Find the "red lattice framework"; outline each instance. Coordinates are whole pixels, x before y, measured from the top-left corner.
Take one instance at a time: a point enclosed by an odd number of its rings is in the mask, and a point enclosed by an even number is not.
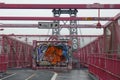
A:
[[[31,58],[31,54],[33,49],[32,50],[32,46],[20,41],[15,39],[8,36],[3,35],[2,38],[2,52],[1,53],[8,56],[8,67],[11,68],[23,68],[30,67],[32,64]]]
[[[67,21],[76,20],[87,21],[96,20],[111,21],[111,22],[104,26],[100,26],[104,28],[104,35],[100,37],[93,42],[75,52],[74,55],[77,59],[79,59],[82,65],[88,66],[90,72],[95,75],[100,79],[98,80],[120,80],[120,68],[119,70],[120,64],[120,53],[119,55],[120,49],[120,29],[120,25],[118,25],[118,19],[120,18],[119,14],[117,17],[68,17],[70,18],[64,17],[59,18],[51,17],[12,17],[8,16],[8,17],[1,16],[0,19],[1,20],[41,20],[69,20]],[[30,66],[31,62],[28,61],[31,60],[30,53],[32,51],[32,47],[14,39],[4,36],[2,45],[4,49],[3,50],[2,52],[8,54],[8,66],[11,67],[25,67]],[[0,3],[0,9],[55,9],[53,8],[62,9],[120,9],[120,4],[97,4],[99,3],[91,4],[41,4],[10,4]],[[2,56],[0,60],[1,60],[6,63],[7,57],[3,59]],[[29,25],[18,25],[18,27],[25,27],[23,26],[29,27]],[[9,51],[5,51],[5,48],[9,48]],[[1,25],[1,27],[4,27],[5,25]],[[3,63],[1,64],[0,62],[0,65],[3,65]],[[35,25],[33,24],[30,27]],[[16,24],[14,27],[16,26],[16,28],[17,28]],[[93,26],[94,28],[96,27],[94,26]],[[5,70],[6,69],[2,70],[5,71]],[[109,32],[111,33],[106,33]],[[5,24],[7,25],[9,24]]]
[[[120,64],[120,47],[119,49],[120,45],[120,37],[119,33],[120,35],[119,29],[120,31],[120,25],[119,25],[117,20],[112,22],[107,23],[106,27],[104,29],[104,35],[99,37],[94,41],[75,52],[74,55],[78,60],[79,58],[80,64],[81,64],[88,67],[90,73],[94,74],[95,75],[100,79],[98,80],[120,80],[120,68],[119,70]],[[116,18],[119,19],[119,18],[120,17]]]

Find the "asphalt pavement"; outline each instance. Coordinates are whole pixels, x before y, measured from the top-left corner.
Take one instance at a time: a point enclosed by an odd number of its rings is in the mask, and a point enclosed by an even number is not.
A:
[[[1,80],[94,80],[89,76],[87,71],[83,69],[84,70],[80,69],[82,70],[74,70],[62,72],[63,71],[59,72],[55,72],[47,70],[37,70],[23,69],[19,70],[15,69],[16,70],[9,70],[8,69],[7,74],[10,74],[5,76],[1,78],[0,79]]]
[[[89,73],[85,70],[71,70],[70,72],[62,73],[58,73],[58,75],[56,79],[57,80],[94,80],[87,74]]]
[[[7,74],[8,73],[12,73],[10,75],[0,78],[0,80],[51,80],[52,76],[53,78],[54,72],[45,70],[8,70]]]

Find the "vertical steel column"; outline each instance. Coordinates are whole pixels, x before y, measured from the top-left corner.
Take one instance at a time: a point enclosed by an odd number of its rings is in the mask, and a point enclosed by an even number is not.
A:
[[[77,28],[75,28],[73,27],[77,25],[77,21],[76,20],[72,20],[71,22],[70,20],[70,25],[72,25],[72,28],[70,28],[70,35],[78,35],[78,33]],[[78,50],[78,38],[76,37],[71,37],[72,43],[72,49],[74,52],[77,48]],[[70,9],[70,17],[76,17],[77,11],[78,13],[77,9]]]
[[[60,28],[59,27],[57,28],[52,29],[52,35],[56,35],[59,36],[60,34]],[[54,17],[60,17],[60,9],[53,9],[53,12],[52,10]],[[56,20],[53,22],[60,23],[58,22],[60,21]]]

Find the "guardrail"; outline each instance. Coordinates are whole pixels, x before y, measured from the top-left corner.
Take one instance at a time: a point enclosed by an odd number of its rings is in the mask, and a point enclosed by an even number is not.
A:
[[[6,54],[7,56],[8,54],[8,67],[11,68],[22,68],[31,67],[32,63],[32,59],[31,54],[33,50],[33,49],[32,45],[28,45],[28,44],[13,38],[3,35],[2,38],[2,45],[1,43],[2,47],[2,53]]]
[[[104,41],[104,37],[102,37],[102,36],[98,38],[94,41],[84,47],[79,49],[79,50],[74,53],[74,57],[75,57],[79,60],[80,64],[81,64],[88,67],[89,72],[93,74],[97,77],[100,79],[98,80],[120,80],[120,68],[119,70],[120,66],[120,54],[115,51],[119,51],[118,50],[110,52],[111,51],[105,52],[104,44],[105,46]]]
[[[0,54],[0,72],[6,72],[7,68],[8,60],[8,56],[4,54]]]
[[[89,56],[89,63],[88,61],[89,66],[88,69],[89,67],[89,72],[95,75],[100,79],[98,80],[120,80],[120,68],[119,70],[120,66],[120,55],[112,54],[114,55],[108,54],[92,54],[90,55]]]

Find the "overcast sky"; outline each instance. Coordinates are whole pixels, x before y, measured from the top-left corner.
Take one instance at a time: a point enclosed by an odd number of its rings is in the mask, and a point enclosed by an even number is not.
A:
[[[95,3],[108,4],[120,4],[120,0],[0,0],[0,2],[8,3],[11,4],[11,3],[18,4],[91,4]],[[51,16],[52,18],[52,14],[51,10],[25,10],[27,9],[23,10],[13,10],[11,9],[7,10],[9,9],[2,10],[4,9],[0,9],[0,16],[27,16],[25,17],[34,16]],[[19,34],[48,34],[48,31],[48,30],[31,29],[30,29],[5,29],[4,31],[0,32],[2,34],[12,34],[10,33]],[[97,10],[92,10],[88,9],[90,10],[79,10],[78,15],[76,16],[85,17],[95,17],[99,16],[97,14]],[[120,8],[119,10],[101,10],[101,16],[104,17],[112,17],[119,13],[120,12]],[[82,34],[102,34],[102,30],[86,29],[82,29]],[[23,24],[29,23],[27,24],[32,23],[36,23],[37,25],[38,21],[0,21],[0,24],[5,23],[13,23],[11,24],[18,23],[25,23]],[[77,23],[82,24],[95,24],[98,22],[94,21],[90,22],[91,21],[80,21]],[[69,32],[65,30],[67,30],[68,29],[63,29],[61,32],[61,34],[69,34]],[[105,24],[107,22],[101,22],[101,24]],[[50,35],[51,33],[51,32],[49,33]],[[79,33],[80,35],[80,32]]]

